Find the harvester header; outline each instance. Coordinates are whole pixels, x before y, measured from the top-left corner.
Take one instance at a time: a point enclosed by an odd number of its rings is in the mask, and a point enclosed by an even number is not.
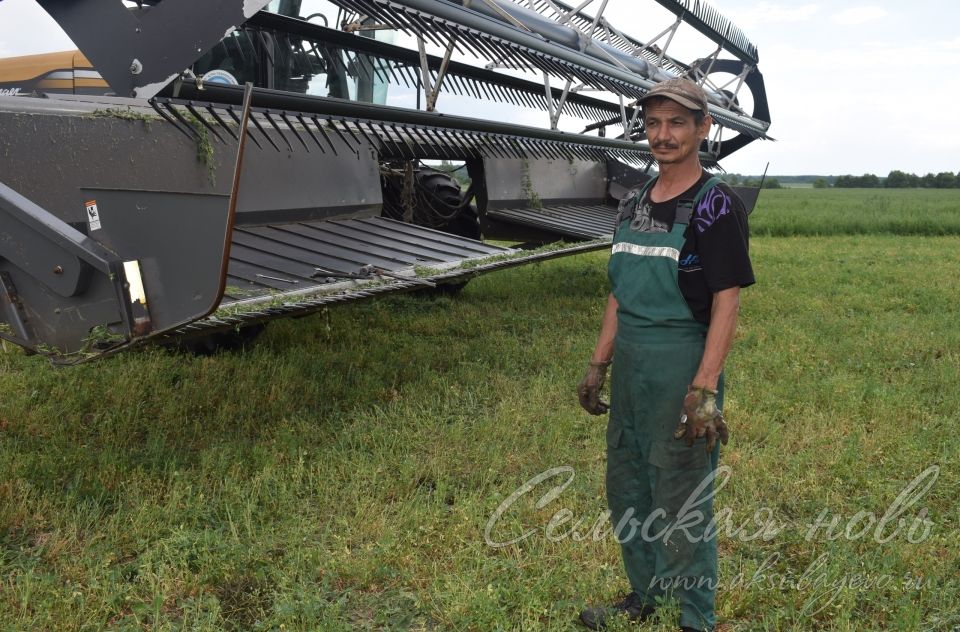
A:
[[[570,5],[554,0],[280,0],[143,1],[37,0],[79,46],[74,68],[53,67],[39,58],[0,64],[0,92],[0,120],[0,337],[63,362],[83,361],[149,341],[178,341],[209,347],[247,339],[272,318],[310,313],[330,304],[427,287],[456,288],[482,272],[608,247],[619,200],[648,179],[653,163],[637,101],[660,82],[682,75],[704,85],[715,127],[700,149],[703,165],[715,171],[723,158],[768,134],[770,119],[756,48],[738,28],[703,1],[660,0],[629,4],[660,16],[648,41],[627,33],[607,18],[609,0]],[[680,39],[698,42],[703,54],[683,62],[673,50]],[[756,201],[756,190],[741,192],[750,206]]]

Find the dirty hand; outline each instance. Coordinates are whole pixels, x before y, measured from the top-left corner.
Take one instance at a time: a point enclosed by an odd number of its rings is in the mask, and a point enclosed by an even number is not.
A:
[[[605,381],[607,369],[611,362],[595,362],[591,361],[587,371],[577,388],[579,402],[582,408],[592,415],[603,415],[609,410],[609,404],[600,398],[600,393]]]
[[[694,440],[700,437],[706,437],[706,451],[711,453],[719,437],[722,444],[727,445],[729,435],[727,426],[721,412],[716,405],[716,399],[717,391],[706,388],[690,385],[687,390],[687,394],[684,399],[681,420],[674,434],[675,439],[685,439],[688,447],[692,447]]]

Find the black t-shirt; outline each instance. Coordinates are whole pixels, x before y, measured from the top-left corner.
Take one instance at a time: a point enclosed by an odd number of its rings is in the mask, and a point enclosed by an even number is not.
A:
[[[726,184],[720,183],[707,192],[694,209],[688,226],[684,233],[685,241],[680,254],[678,270],[678,285],[693,315],[700,323],[709,324],[714,293],[734,287],[747,287],[755,282],[748,251],[749,230],[743,202]],[[705,172],[698,181],[686,191],[673,199],[659,203],[649,202],[649,191],[633,210],[624,206],[633,196],[629,194],[621,205],[621,217],[631,217],[630,229],[648,232],[669,232],[673,227],[678,201],[693,200],[700,188],[711,176]]]

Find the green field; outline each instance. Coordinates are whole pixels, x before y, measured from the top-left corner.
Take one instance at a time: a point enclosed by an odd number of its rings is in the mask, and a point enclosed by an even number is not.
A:
[[[199,358],[152,348],[66,371],[13,351],[0,356],[0,630],[579,630],[576,614],[585,603],[613,600],[626,590],[614,539],[570,536],[574,520],[585,536],[604,509],[604,421],[581,412],[574,393],[597,331],[606,288],[605,256],[600,252],[502,272],[476,279],[456,298],[395,297],[271,325],[258,344],[244,353]],[[960,625],[960,388],[960,192],[810,190],[764,191],[751,223],[758,284],[745,292],[738,339],[728,365],[727,415],[733,434],[720,459],[732,471],[716,503],[742,531],[721,528],[718,614],[728,630],[948,630]],[[501,503],[536,475],[561,466],[565,475],[542,483],[511,506],[489,532],[497,542],[532,534],[513,545],[494,547],[485,542],[485,528]],[[540,509],[534,502],[573,472],[572,483]],[[621,625],[612,629],[675,630],[667,616],[644,627]],[[895,502],[914,480],[913,504]],[[763,540],[754,517],[775,527]]]
[[[751,219],[751,232],[757,236],[796,236],[865,235],[883,233],[902,235],[960,235],[960,194],[954,189],[792,189],[764,190],[761,194],[756,213]]]

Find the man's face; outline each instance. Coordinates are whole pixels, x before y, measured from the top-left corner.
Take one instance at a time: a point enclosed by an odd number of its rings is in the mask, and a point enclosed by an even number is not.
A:
[[[653,155],[659,164],[679,164],[696,160],[701,141],[705,139],[712,123],[709,116],[705,118],[702,124],[698,127],[693,112],[672,100],[664,99],[650,104],[644,108],[644,119],[646,131]]]

